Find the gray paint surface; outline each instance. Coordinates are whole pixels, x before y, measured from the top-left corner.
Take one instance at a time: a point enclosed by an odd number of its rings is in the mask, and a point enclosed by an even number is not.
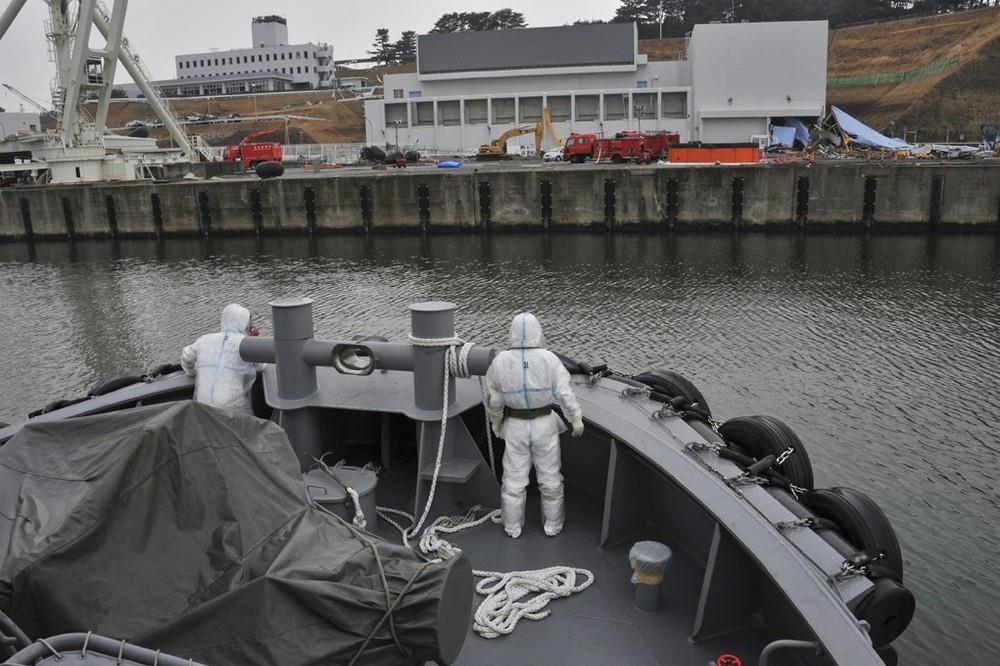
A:
[[[492,70],[605,65],[634,65],[636,53],[635,29],[633,24],[620,23],[537,28],[495,31],[483,31],[419,35],[418,40],[418,69],[421,74]]]

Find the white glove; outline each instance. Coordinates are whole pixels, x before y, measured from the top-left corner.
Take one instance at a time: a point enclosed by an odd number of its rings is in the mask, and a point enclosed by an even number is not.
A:
[[[571,422],[572,429],[571,433],[572,437],[579,437],[583,435],[584,425],[582,419],[578,419]]]

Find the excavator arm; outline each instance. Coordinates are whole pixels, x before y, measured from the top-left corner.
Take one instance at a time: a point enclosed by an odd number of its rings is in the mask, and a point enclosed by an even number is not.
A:
[[[266,130],[262,130],[250,133],[242,139],[239,145],[243,146],[253,142],[257,139],[270,135],[278,133],[282,130],[279,129],[270,129]]]

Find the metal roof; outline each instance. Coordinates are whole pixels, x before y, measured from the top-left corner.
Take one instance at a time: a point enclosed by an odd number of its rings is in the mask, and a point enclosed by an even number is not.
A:
[[[637,45],[635,26],[630,23],[612,23],[504,30],[425,34],[418,37],[418,74],[437,74],[464,72],[588,66],[635,65]]]

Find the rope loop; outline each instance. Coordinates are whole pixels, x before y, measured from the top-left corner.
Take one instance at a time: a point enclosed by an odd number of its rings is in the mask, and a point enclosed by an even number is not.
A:
[[[507,573],[477,571],[473,574],[484,579],[476,585],[476,592],[487,597],[476,610],[473,628],[479,635],[489,639],[512,633],[520,619],[539,620],[549,616],[551,611],[545,607],[553,599],[566,597],[586,589],[595,581],[593,573],[585,569],[566,566],[555,566],[533,571],[516,571]]]

